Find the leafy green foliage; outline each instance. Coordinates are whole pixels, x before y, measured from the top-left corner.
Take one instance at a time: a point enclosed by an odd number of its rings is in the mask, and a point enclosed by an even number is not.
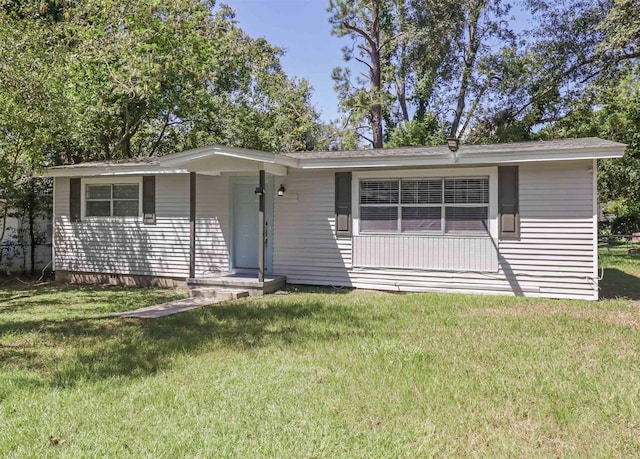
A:
[[[596,136],[628,144],[623,158],[600,161],[598,173],[599,201],[604,205],[604,212],[616,214],[618,220],[613,222],[612,232],[629,234],[640,230],[640,65],[625,65],[623,77],[618,81],[609,82],[606,86],[595,87],[591,97],[576,104],[576,109],[563,119],[539,133],[542,138],[579,137]]]
[[[279,60],[283,52],[262,39],[252,39],[235,23],[233,11],[224,5],[216,8],[212,0],[144,1],[98,0],[94,2],[48,2],[35,9],[19,3],[8,3],[0,11],[0,38],[9,58],[0,68],[0,97],[13,103],[4,105],[8,117],[0,118],[0,129],[32,129],[20,137],[31,139],[33,157],[37,166],[46,162],[57,164],[90,160],[160,155],[208,143],[217,143],[275,151],[312,149],[319,126],[316,112],[310,103],[311,89],[306,81],[292,80],[283,73]],[[43,138],[33,134],[35,130],[42,131]],[[33,100],[24,101],[25,93]]]
[[[428,113],[427,115],[419,119],[407,121],[398,125],[390,134],[389,139],[385,145],[389,147],[412,146],[437,145],[442,144],[446,141],[447,135],[434,113]]]

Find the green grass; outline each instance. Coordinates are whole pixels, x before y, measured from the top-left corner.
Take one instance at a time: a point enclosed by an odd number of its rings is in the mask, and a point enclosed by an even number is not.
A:
[[[106,314],[176,298],[172,291],[113,288],[30,286],[9,284],[0,287],[0,457],[281,457],[568,456],[640,456],[640,301],[620,298],[596,302],[541,300],[503,297],[423,294],[404,295],[361,291],[308,289],[212,306],[156,320],[111,319]],[[616,252],[601,258],[607,269],[617,269],[638,284],[640,261]],[[67,441],[51,447],[50,434]]]

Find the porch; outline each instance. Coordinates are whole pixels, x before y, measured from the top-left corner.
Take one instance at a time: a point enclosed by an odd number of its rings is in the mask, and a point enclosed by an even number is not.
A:
[[[247,293],[251,295],[261,295],[279,290],[285,283],[285,277],[272,275],[274,201],[277,183],[276,177],[287,176],[289,161],[276,161],[275,155],[261,152],[231,149],[206,148],[185,158],[177,154],[163,162],[167,165],[178,165],[189,171],[189,218],[190,222],[189,253],[189,275],[186,283],[192,296],[216,297],[228,293]],[[211,232],[204,222],[207,218],[214,219],[223,241],[213,241],[219,246],[211,250],[219,259],[217,264],[203,264],[203,250],[207,251]],[[212,212],[211,196],[215,197],[218,213]],[[221,184],[215,193],[211,187],[211,179]],[[225,256],[228,262],[218,263]]]

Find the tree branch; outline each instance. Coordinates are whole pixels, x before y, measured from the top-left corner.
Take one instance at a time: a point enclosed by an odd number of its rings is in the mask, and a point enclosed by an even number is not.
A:
[[[363,60],[357,57],[354,57],[355,60],[363,64],[368,67],[370,71],[373,71],[372,66],[370,64]]]
[[[150,157],[154,155],[156,151],[159,146],[162,139],[166,130],[169,125],[170,115],[171,117],[171,112],[170,110],[167,114],[166,118],[160,133],[151,151],[148,156]]]
[[[376,48],[376,44],[371,35],[366,32],[358,27],[347,23],[346,21],[343,21],[342,24],[346,29],[356,33],[360,35],[367,40],[372,48]]]
[[[462,137],[467,129],[470,122],[473,117],[473,115],[478,106],[481,99],[487,89],[489,85],[488,83],[482,87],[478,93],[476,98],[468,112],[464,123],[460,131],[460,136]]]
[[[358,48],[365,52],[370,56],[371,56],[371,50],[363,45],[362,44],[358,44],[357,47]]]
[[[394,36],[387,39],[378,47],[378,51],[382,50],[382,49],[392,41],[398,38],[404,34],[402,31]]]

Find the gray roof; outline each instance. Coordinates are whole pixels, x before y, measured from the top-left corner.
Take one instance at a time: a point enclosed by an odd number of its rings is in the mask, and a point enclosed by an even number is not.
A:
[[[535,141],[482,145],[469,145],[461,144],[458,153],[471,155],[481,153],[489,154],[494,153],[525,152],[532,151],[543,152],[547,150],[571,150],[585,148],[607,148],[621,144],[597,138],[580,138],[578,139],[568,139],[545,141]],[[388,148],[380,149],[334,151],[316,151],[283,153],[286,156],[298,159],[326,159],[359,158],[402,157],[442,155],[451,153],[446,145],[441,146]]]
[[[134,158],[111,160],[98,161],[78,163],[69,165],[55,166],[48,167],[48,169],[68,169],[79,168],[96,167],[119,166],[138,166],[143,164],[154,165],[159,165],[160,163],[157,157],[138,157]]]
[[[539,153],[588,149],[593,150],[625,147],[621,144],[597,138],[581,138],[579,139],[567,139],[547,141],[536,141],[483,145],[460,145],[457,154],[465,158],[481,157],[482,155],[520,153]],[[284,153],[272,156],[294,160],[320,160],[337,161],[350,159],[354,160],[372,158],[416,158],[452,156],[446,144],[441,146],[414,147],[337,151],[313,151]],[[178,156],[187,160],[194,155],[211,150],[214,146],[208,146],[161,157],[143,157],[127,159],[88,162],[69,165],[49,167],[48,170],[65,169],[97,168],[115,166],[119,167],[162,166],[166,161]],[[239,149],[224,147],[232,150],[251,153],[251,150]],[[262,154],[267,152],[253,152]]]

